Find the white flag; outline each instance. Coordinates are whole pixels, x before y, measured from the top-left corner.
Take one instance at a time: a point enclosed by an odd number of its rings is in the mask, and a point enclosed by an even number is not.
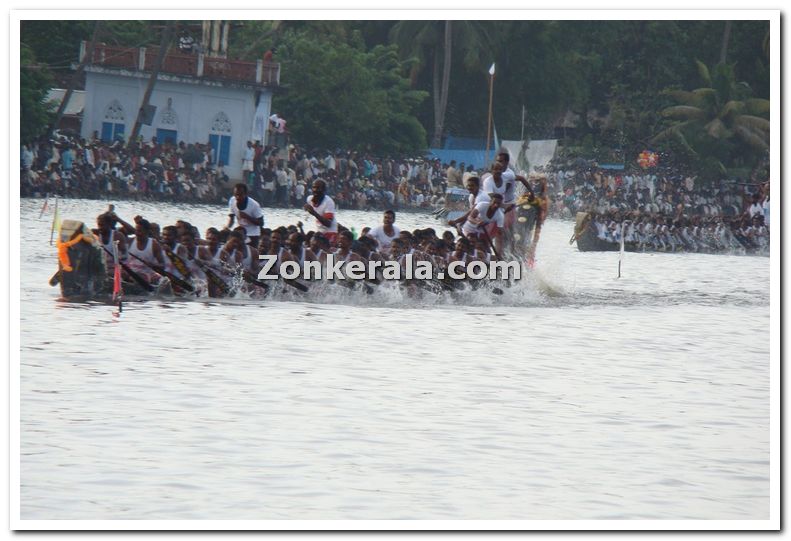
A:
[[[495,73],[495,63],[493,63],[490,68],[489,70],[489,74],[493,76]]]

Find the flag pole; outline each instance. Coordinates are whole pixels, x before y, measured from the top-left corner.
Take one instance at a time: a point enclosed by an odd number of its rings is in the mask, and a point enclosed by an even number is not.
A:
[[[490,161],[489,155],[491,139],[492,117],[493,93],[493,82],[495,70],[495,64],[493,63],[489,71],[490,78],[489,91],[489,102],[488,115],[487,136],[486,159],[486,166],[488,166]]]

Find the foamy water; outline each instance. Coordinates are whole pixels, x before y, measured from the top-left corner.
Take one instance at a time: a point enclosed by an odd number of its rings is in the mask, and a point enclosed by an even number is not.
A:
[[[581,253],[567,243],[574,224],[550,220],[544,228],[535,273],[500,297],[478,290],[458,299],[428,295],[414,300],[396,288],[364,296],[335,288],[305,299],[159,300],[126,303],[121,317],[101,303],[62,303],[47,281],[56,268],[55,250],[48,245],[50,213],[38,219],[41,200],[22,200],[21,311],[21,514],[23,519],[763,519],[769,518],[769,258],[694,254],[626,254],[623,278],[616,279],[618,253]],[[138,212],[163,225],[184,217],[202,229],[225,224],[227,212],[221,207],[118,203],[116,211],[128,221]],[[61,216],[92,221],[106,203],[62,200]],[[380,213],[341,212],[341,223],[359,228],[380,223]],[[303,211],[267,210],[267,226],[308,221]],[[441,226],[429,216],[402,213],[396,221],[403,228]]]

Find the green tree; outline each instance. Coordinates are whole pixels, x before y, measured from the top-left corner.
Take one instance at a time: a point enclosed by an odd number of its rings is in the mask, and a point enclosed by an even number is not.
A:
[[[482,58],[482,53],[489,50],[489,37],[483,25],[476,21],[401,21],[393,26],[390,35],[392,42],[396,44],[410,69],[410,79],[414,85],[420,71],[431,64],[433,111],[433,130],[431,147],[441,146],[448,101],[454,47],[461,54],[464,64],[468,66],[480,66],[492,58]]]
[[[736,82],[733,65],[718,64],[710,70],[703,62],[696,61],[700,77],[705,86],[689,91],[671,89],[664,92],[678,104],[663,109],[662,114],[671,124],[655,136],[654,141],[673,140],[684,148],[709,170],[714,170],[724,173],[728,166],[746,166],[759,159],[768,149],[770,123],[768,119],[769,109],[769,100],[751,97],[752,92],[747,82]]]
[[[36,57],[30,47],[23,44],[21,50],[20,97],[20,138],[23,143],[30,141],[45,132],[47,125],[51,121],[53,113],[52,104],[46,102],[45,98],[53,79],[48,69],[36,61]]]
[[[298,140],[310,146],[327,148],[344,147],[366,148],[380,152],[393,153],[411,152],[425,147],[425,131],[414,116],[414,110],[426,96],[425,92],[410,89],[408,80],[401,76],[402,64],[398,61],[397,50],[392,46],[378,46],[366,53],[359,36],[351,38],[358,46],[326,39],[312,31],[287,31],[280,43],[279,52],[282,74],[280,79],[289,83],[284,93],[275,96],[273,109],[288,119],[290,130]]]

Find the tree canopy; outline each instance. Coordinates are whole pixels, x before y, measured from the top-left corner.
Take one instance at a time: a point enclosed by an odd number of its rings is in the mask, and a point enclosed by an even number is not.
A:
[[[489,65],[496,62],[493,115],[499,138],[519,139],[524,127],[525,138],[563,138],[563,145],[597,157],[614,151],[624,160],[649,146],[678,149],[679,138],[656,137],[677,126],[680,117],[668,115],[668,108],[687,105],[675,91],[694,91],[700,83],[696,60],[717,72],[725,64],[735,80],[750,88],[749,100],[769,98],[768,21],[707,21],[575,20],[553,21],[282,21],[235,21],[229,44],[230,57],[254,61],[270,49],[282,66],[281,81],[284,87],[275,95],[274,108],[286,118],[296,139],[316,147],[358,146],[384,152],[406,152],[425,148],[429,143],[438,144],[448,135],[485,137],[487,128]],[[59,80],[69,73],[68,62],[76,62],[80,39],[90,39],[94,21],[22,21],[21,39],[38,71],[23,78],[29,89],[48,84],[47,71]],[[756,140],[747,136],[757,124],[748,110],[733,108],[723,121],[730,135],[712,142],[723,166],[746,165],[757,158]],[[104,29],[102,41],[131,46],[157,44],[162,21],[110,21]],[[25,130],[34,131],[40,120],[29,105],[24,114],[32,114]],[[199,24],[181,24],[181,28],[200,39]],[[572,129],[562,129],[574,118]]]

